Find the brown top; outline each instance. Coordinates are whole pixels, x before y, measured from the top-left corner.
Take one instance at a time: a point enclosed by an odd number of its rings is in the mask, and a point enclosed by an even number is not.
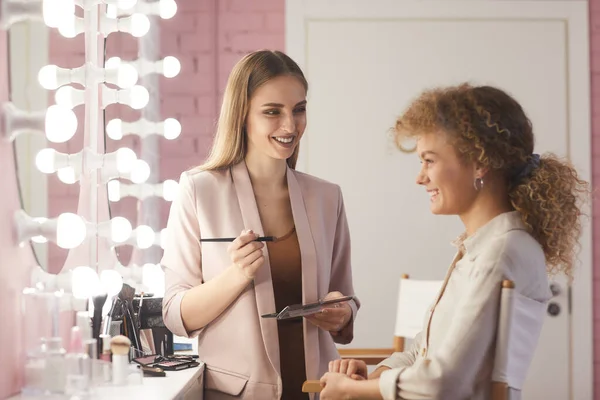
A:
[[[302,303],[302,264],[298,238],[294,227],[291,232],[273,242],[267,242],[275,300],[276,310],[281,311],[285,306]],[[303,399],[308,399],[308,394],[302,393],[302,385],[306,378],[303,331],[303,318],[278,321],[278,330],[280,353],[281,374],[283,388],[282,399],[288,400]]]

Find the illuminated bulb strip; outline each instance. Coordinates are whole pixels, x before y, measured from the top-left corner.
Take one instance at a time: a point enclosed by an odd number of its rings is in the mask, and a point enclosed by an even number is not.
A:
[[[137,38],[141,37],[148,33],[150,26],[150,22],[147,16],[139,13],[116,19],[110,18],[105,14],[100,14],[99,25],[99,32],[105,37],[112,33],[121,32],[128,33]],[[73,38],[85,31],[85,26],[84,19],[73,14],[65,18],[58,27],[59,33],[66,38]]]
[[[172,201],[176,195],[178,187],[178,183],[173,180],[167,180],[161,183],[153,184],[125,184],[113,179],[112,181],[108,182],[107,188],[109,201],[113,202],[117,202],[126,197],[134,197],[141,200],[151,197],[160,197],[168,201]]]
[[[118,262],[115,267],[115,271],[119,273],[122,277],[125,282],[128,283],[130,282],[136,284],[141,284],[143,281],[143,267],[136,264],[128,265],[130,266],[125,266]]]
[[[41,149],[36,156],[35,164],[41,172],[49,174],[57,172],[58,170],[70,167],[80,174],[84,171],[91,171],[99,169],[103,169],[113,168],[122,173],[127,173],[132,171],[137,161],[137,157],[131,148],[121,148],[114,152],[103,154],[97,154],[93,153],[87,147],[80,152],[72,154],[61,153],[51,148]]]
[[[149,101],[149,93],[147,89],[142,86],[136,85],[129,89],[112,89],[102,85],[102,107],[105,108],[109,105],[114,104],[124,104],[129,106],[134,109],[140,109],[146,106]],[[55,93],[55,98],[56,104],[72,109],[85,103],[85,91],[68,86],[61,86]]]
[[[131,237],[132,231],[131,223],[125,218],[121,217],[115,217],[110,220],[99,223],[95,226],[91,222],[86,222],[87,232],[87,237],[92,237],[96,236],[104,238],[112,245],[118,245],[126,242]]]
[[[121,244],[127,244],[135,246],[141,249],[146,249],[152,246],[159,246],[164,249],[164,239],[166,236],[164,228],[161,232],[156,232],[150,227],[146,225],[140,225],[134,229],[130,238]]]
[[[146,15],[156,15],[163,19],[170,19],[177,13],[177,3],[173,0],[161,0],[152,2],[148,2],[143,0],[138,0],[137,3],[129,12],[134,12]],[[110,17],[115,18],[118,16],[127,15],[128,11],[123,11],[123,7],[116,7],[111,5],[107,7],[107,13]]]
[[[41,68],[38,74],[38,80],[42,87],[49,90],[54,90],[62,86],[72,83],[76,83],[85,86],[87,76],[91,75],[96,83],[107,82],[118,86],[122,88],[131,88],[137,83],[138,77],[137,71],[133,65],[126,64],[118,65],[115,67],[100,68],[89,64],[83,66],[71,69],[65,68],[61,68],[55,65],[47,65]]]
[[[45,271],[39,266],[36,266],[32,268],[30,276],[30,285],[41,291],[57,291],[70,292],[72,285],[72,277],[71,270],[64,270],[57,274],[52,274]]]
[[[150,121],[144,118],[142,118],[134,122],[125,122],[120,119],[114,119],[108,122],[106,126],[106,133],[108,137],[114,140],[121,140],[126,135],[135,135],[144,138],[153,135],[159,135],[164,137],[168,140],[173,140],[180,136],[181,132],[181,124],[175,118],[168,118],[161,122],[156,122]]]
[[[49,141],[56,143],[62,143],[67,141],[73,137],[77,129],[77,119],[73,111],[65,107],[54,105],[50,106],[46,111],[36,111],[32,112],[19,109],[12,103],[8,102],[3,104],[0,110],[0,133],[12,141],[18,136],[22,134],[32,132],[38,134],[44,134]]]
[[[54,242],[60,247],[66,249],[71,249],[80,245],[86,239],[86,226],[84,220],[76,214],[68,213],[64,213],[53,219],[41,218],[34,218],[30,216],[23,210],[18,210],[14,215],[16,236],[16,241],[19,246],[23,246],[25,242],[30,240],[39,243],[44,243],[49,240]]]
[[[152,61],[142,58],[132,61],[124,61],[117,57],[112,57],[107,60],[105,64],[106,67],[117,68],[122,65],[129,65],[135,67],[139,74],[139,76],[145,76],[151,74],[161,74],[167,78],[171,78],[177,76],[181,69],[181,63],[176,57],[170,56],[166,56],[163,60]]]

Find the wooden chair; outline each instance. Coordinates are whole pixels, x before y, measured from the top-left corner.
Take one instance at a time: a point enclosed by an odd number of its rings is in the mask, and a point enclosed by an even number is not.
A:
[[[535,352],[536,347],[542,328],[546,310],[546,304],[531,299],[523,296],[514,290],[514,282],[505,279],[502,285],[496,343],[496,349],[492,379],[492,400],[520,400],[522,387]],[[318,380],[309,380],[304,383],[302,390],[307,393],[318,393],[322,389]]]
[[[404,351],[406,337],[411,339],[422,330],[424,319],[428,310],[432,305],[437,296],[442,285],[443,281],[409,279],[409,275],[403,274],[399,283],[398,298],[393,343],[393,348],[339,348],[338,350],[342,359],[356,359],[364,361],[368,365],[376,365],[388,357],[395,352],[400,352]]]
[[[498,329],[497,328],[496,349],[492,379],[492,400],[520,400],[523,386],[530,366],[533,359],[545,317],[547,305],[524,296],[514,290],[514,282],[505,279],[502,284]]]

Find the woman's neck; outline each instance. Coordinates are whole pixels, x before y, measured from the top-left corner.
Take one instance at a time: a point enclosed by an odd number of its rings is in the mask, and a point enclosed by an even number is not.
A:
[[[245,160],[250,178],[254,187],[270,190],[274,190],[287,187],[287,181],[286,177],[287,169],[287,165],[286,160],[280,160],[257,154],[253,154],[249,152],[246,156]]]
[[[481,193],[469,209],[459,215],[466,229],[467,236],[471,236],[484,225],[499,215],[514,210],[512,206],[505,190],[487,190]]]

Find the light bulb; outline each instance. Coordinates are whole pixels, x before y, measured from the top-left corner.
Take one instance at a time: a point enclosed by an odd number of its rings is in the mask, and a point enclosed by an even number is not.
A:
[[[72,15],[66,16],[62,19],[57,27],[59,32],[63,37],[68,38],[73,38],[78,35],[77,22],[77,18],[74,14],[70,14]]]
[[[116,151],[116,166],[118,171],[123,174],[131,172],[135,164],[137,157],[135,153],[132,149],[128,148],[121,148]]]
[[[131,101],[130,106],[134,109],[140,109],[144,107],[148,104],[149,100],[149,94],[148,90],[144,87],[139,85],[134,85],[130,90]]]
[[[61,168],[57,170],[57,175],[59,180],[64,183],[67,184],[73,184],[78,181],[75,171],[76,170],[72,167],[64,167],[66,168]]]
[[[62,86],[56,90],[55,94],[55,98],[56,104],[67,108],[72,109],[77,106],[84,103],[84,91],[76,89],[71,86]]]
[[[100,282],[97,273],[92,268],[81,266],[73,269],[71,276],[72,288],[72,293],[75,298],[80,299],[87,299],[98,293],[100,288]]]
[[[141,37],[148,33],[150,26],[150,22],[147,16],[140,14],[133,14],[131,17],[131,32],[132,36],[137,37]]]
[[[110,69],[115,69],[119,68],[121,64],[121,60],[120,57],[110,57],[109,59],[105,61],[105,68]]]
[[[115,217],[111,219],[111,240],[116,243],[122,243],[128,240],[132,233],[132,227],[130,221],[123,217]]]
[[[120,192],[120,182],[117,180],[112,180],[108,182],[107,187],[109,201],[114,202],[120,201],[121,197]]]
[[[170,56],[168,56],[163,59],[163,75],[168,78],[170,78],[174,77],[178,75],[181,69],[181,65],[179,61],[176,57]]]
[[[154,242],[155,234],[151,227],[145,225],[141,225],[136,228],[136,238],[137,246],[141,249],[146,249],[152,246]]]
[[[100,280],[101,286],[107,294],[108,297],[110,298],[118,294],[121,290],[123,285],[123,281],[121,275],[117,271],[108,269],[101,272],[100,276]]]
[[[160,8],[160,17],[164,19],[169,19],[173,17],[176,13],[177,11],[177,5],[175,1],[173,0],[160,0],[159,6]]]
[[[129,64],[123,64],[122,62],[118,68],[118,72],[117,85],[122,88],[131,88],[137,83],[138,79],[138,73],[135,67]]]
[[[165,180],[163,183],[163,198],[167,201],[173,201],[175,197],[177,194],[178,187],[178,183],[174,180]]]
[[[59,247],[66,249],[71,249],[80,245],[84,240],[86,236],[86,228],[85,223],[81,217],[72,213],[64,213],[59,215],[57,221],[56,242]]]
[[[54,90],[59,86],[57,77],[58,73],[58,67],[55,65],[46,65],[39,70],[38,75],[38,81],[43,88],[49,90]]]
[[[173,118],[167,118],[164,122],[164,137],[168,140],[173,140],[177,138],[181,133],[181,125],[179,121]]]
[[[49,27],[53,28],[57,28],[62,25],[67,18],[75,13],[75,2],[72,0],[43,0],[42,8],[44,23]]]
[[[143,160],[140,159],[136,160],[133,168],[131,171],[131,181],[134,183],[139,184],[143,183],[147,181],[150,175],[150,168],[147,162]]]
[[[120,119],[111,119],[113,120],[109,121],[106,127],[106,132],[109,138],[110,138],[114,140],[119,140],[123,138],[122,125],[122,120]]]
[[[118,15],[118,10],[116,6],[114,5],[110,5],[109,3],[106,8],[106,17],[110,19],[117,19]]]
[[[55,172],[55,157],[56,151],[51,148],[47,148],[39,151],[36,156],[35,163],[37,168],[43,173],[49,174]]]
[[[165,281],[164,280],[164,272],[160,264],[151,264],[150,263],[142,265],[142,284],[148,288],[150,292],[154,293],[154,295],[161,298],[164,294]]]
[[[46,113],[45,126],[46,136],[49,141],[56,143],[62,143],[71,139],[74,135],[77,129],[77,119],[74,112],[71,109],[57,105],[51,105],[48,109]]]
[[[35,243],[47,243],[48,239],[44,236],[42,235],[38,235],[40,236],[35,236],[31,237],[31,241]],[[47,221],[48,219],[44,217],[37,217],[32,220],[41,225]]]

